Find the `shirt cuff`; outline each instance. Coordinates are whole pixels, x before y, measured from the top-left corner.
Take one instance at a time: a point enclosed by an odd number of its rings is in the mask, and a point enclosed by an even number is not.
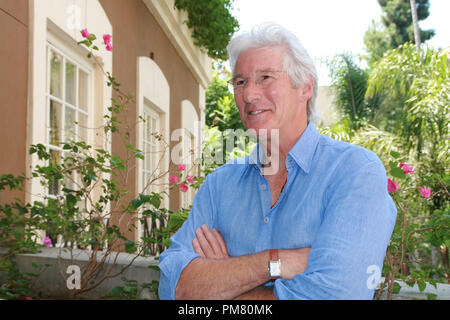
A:
[[[179,280],[181,273],[184,269],[190,262],[196,258],[201,257],[200,255],[194,252],[190,252],[186,251],[174,253],[173,251],[170,255],[165,254],[168,251],[161,253],[159,266],[160,270],[159,296],[161,300],[175,300],[175,289]]]

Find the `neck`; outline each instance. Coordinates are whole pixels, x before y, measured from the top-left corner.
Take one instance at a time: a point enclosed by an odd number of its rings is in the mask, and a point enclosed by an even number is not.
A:
[[[265,164],[263,167],[268,175],[277,174],[283,174],[286,170],[285,162],[289,152],[293,148],[305,130],[308,124],[306,122],[293,134],[288,134],[282,130],[279,130],[268,132],[267,137],[259,137],[258,142],[260,143],[263,153],[263,163]]]

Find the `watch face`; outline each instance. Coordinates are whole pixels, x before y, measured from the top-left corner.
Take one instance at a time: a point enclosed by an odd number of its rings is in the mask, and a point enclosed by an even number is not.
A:
[[[280,277],[281,275],[280,265],[279,261],[270,261],[269,268],[270,266],[270,276],[273,277]]]

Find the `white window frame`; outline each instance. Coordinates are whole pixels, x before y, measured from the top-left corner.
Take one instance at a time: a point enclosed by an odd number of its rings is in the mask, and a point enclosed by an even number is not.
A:
[[[27,150],[31,145],[40,143],[45,145],[48,141],[47,86],[47,56],[47,43],[49,42],[61,51],[68,53],[72,61],[82,65],[88,50],[76,44],[83,39],[79,29],[86,28],[91,32],[98,35],[107,34],[113,35],[112,26],[102,6],[98,0],[74,0],[68,1],[42,0],[29,0],[29,68],[28,91],[27,134]],[[89,96],[91,109],[89,113],[87,127],[100,127],[104,122],[103,116],[111,113],[107,110],[112,94],[112,89],[106,85],[106,77],[98,71],[102,68],[95,67],[91,79]],[[29,179],[26,185],[26,202],[43,201],[47,193],[46,187],[43,187],[38,179]],[[87,143],[92,144],[95,139],[96,144],[107,150],[111,150],[110,140],[101,133],[97,137],[87,129]],[[96,55],[101,64],[103,69],[112,72],[112,53],[100,48]],[[31,176],[32,172],[37,165],[45,165],[45,161],[39,160],[36,154],[31,155],[27,154],[27,176]],[[74,16],[81,25],[68,24],[68,21],[73,21]],[[73,10],[68,10],[69,6],[77,8],[76,18]],[[45,233],[41,231],[37,238],[42,238]],[[92,111],[93,117],[90,116]]]
[[[93,110],[93,78],[95,74],[95,69],[92,63],[78,53],[68,45],[63,42],[50,32],[47,33],[46,57],[46,86],[45,90],[46,104],[45,112],[46,118],[46,127],[45,144],[48,150],[58,152],[62,158],[67,155],[68,151],[63,149],[61,144],[58,146],[51,143],[50,138],[51,125],[50,121],[50,103],[52,99],[61,106],[60,127],[58,129],[61,139],[60,143],[66,142],[65,129],[66,122],[65,117],[66,108],[70,108],[75,111],[75,121],[78,121],[79,112],[87,116],[84,142],[88,144],[92,144],[91,138],[92,136],[91,124],[94,117]],[[52,96],[50,92],[51,70],[51,52],[53,51],[62,57],[61,69],[61,97]],[[66,101],[66,65],[67,61],[75,66],[75,90],[74,94],[75,104],[72,104]],[[79,105],[79,73],[79,69],[87,75],[86,110],[83,110]],[[42,192],[48,199],[56,199],[61,190],[61,185],[58,185],[59,189],[57,194],[50,193],[50,185]],[[75,130],[74,140],[80,141],[78,125],[74,124]],[[55,247],[64,247],[64,239],[58,235],[58,240]],[[86,199],[82,198],[79,204],[89,210],[89,203],[85,203]],[[78,181],[79,179],[78,174],[74,173],[73,180]],[[70,243],[68,245],[77,245]]]
[[[138,130],[136,130],[136,135],[137,147],[144,152],[145,123],[140,118],[145,114],[146,110],[158,115],[160,133],[166,143],[170,142],[169,130],[170,124],[170,87],[162,71],[156,63],[151,58],[141,56],[137,58],[137,91],[136,95],[137,107],[137,111],[136,120],[138,124]],[[166,172],[169,167],[170,155],[165,143],[161,141],[159,151],[162,151],[156,155],[157,164],[159,172]],[[136,181],[136,187],[137,193],[142,193],[144,186],[144,169],[144,162],[148,156],[153,156],[150,154],[144,154],[145,160],[137,160]],[[150,188],[144,192],[150,195],[152,191],[159,192],[168,185],[168,176],[165,175]],[[137,213],[139,221],[137,231],[135,235],[137,242],[144,234],[144,226],[141,222],[142,218],[142,212],[146,208],[142,208],[141,212]],[[169,208],[169,198],[164,194],[161,203],[162,208]]]

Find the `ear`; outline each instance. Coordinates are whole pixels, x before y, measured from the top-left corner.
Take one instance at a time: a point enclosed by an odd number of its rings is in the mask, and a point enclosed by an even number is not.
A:
[[[310,77],[309,81],[302,86],[301,88],[302,92],[302,96],[308,101],[312,96],[314,91],[314,78],[312,77]]]

